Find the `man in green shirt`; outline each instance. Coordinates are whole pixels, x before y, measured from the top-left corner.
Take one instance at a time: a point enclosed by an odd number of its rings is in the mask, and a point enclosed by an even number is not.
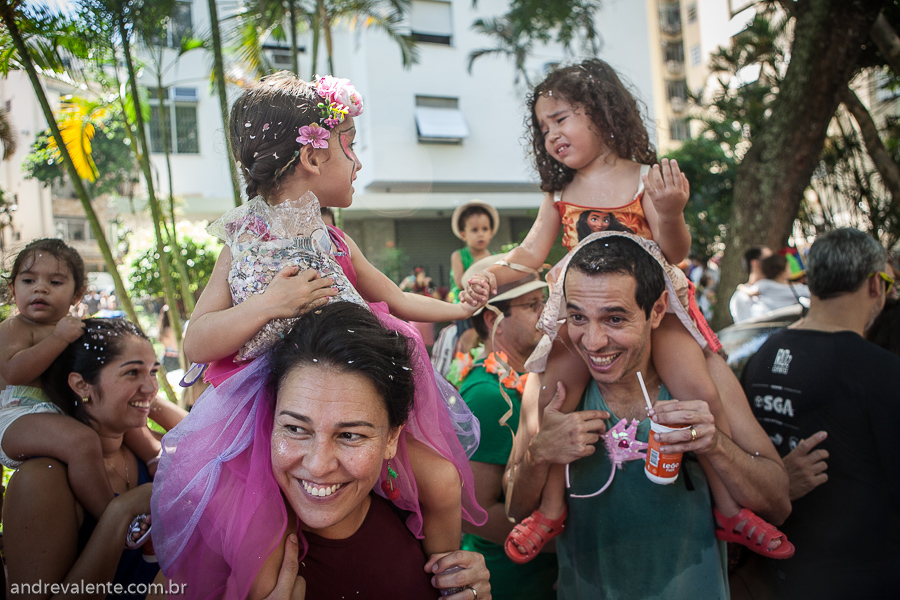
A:
[[[484,351],[470,367],[460,385],[460,394],[481,423],[481,437],[479,448],[469,461],[475,480],[475,491],[478,502],[488,513],[488,521],[479,527],[463,522],[464,536],[463,549],[482,553],[491,575],[491,593],[494,600],[550,600],[556,597],[554,586],[557,576],[557,561],[554,553],[543,553],[527,565],[516,565],[506,555],[502,546],[513,526],[504,513],[503,474],[512,448],[513,436],[518,423],[522,389],[525,382],[524,363],[541,337],[536,324],[544,303],[543,290],[548,286],[533,274],[500,288],[497,295],[488,302],[488,306],[473,316],[473,326],[484,343]],[[470,267],[481,270],[501,257],[489,257]],[[511,410],[506,426],[499,421]]]

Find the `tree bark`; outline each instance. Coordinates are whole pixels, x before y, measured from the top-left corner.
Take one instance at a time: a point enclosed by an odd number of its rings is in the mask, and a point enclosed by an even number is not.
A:
[[[727,307],[728,300],[739,282],[746,277],[740,265],[741,256],[750,247],[758,245],[780,248],[786,243],[802,199],[823,147],[828,125],[844,95],[848,83],[856,71],[861,48],[886,0],[808,0],[795,4],[796,21],[790,63],[764,129],[755,140],[739,167],[735,187],[734,206],[722,268],[722,280],[719,287],[719,306],[712,326],[717,329],[732,322]]]

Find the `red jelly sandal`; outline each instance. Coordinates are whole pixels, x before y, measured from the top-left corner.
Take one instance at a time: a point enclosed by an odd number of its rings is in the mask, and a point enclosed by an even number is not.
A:
[[[545,544],[562,533],[567,515],[567,509],[564,510],[560,517],[554,520],[548,518],[538,510],[534,511],[531,515],[515,526],[508,536],[504,546],[507,556],[515,563],[524,564],[532,560],[541,550]],[[519,546],[527,549],[524,554],[519,551]]]
[[[794,546],[787,540],[786,536],[775,527],[745,508],[731,518],[726,518],[714,507],[713,511],[717,526],[715,533],[719,540],[738,543],[763,556],[775,559],[786,559],[792,557],[795,552]],[[772,550],[768,549],[771,541],[779,538],[781,542],[778,547]],[[737,531],[737,527],[742,521],[746,521],[741,531]]]

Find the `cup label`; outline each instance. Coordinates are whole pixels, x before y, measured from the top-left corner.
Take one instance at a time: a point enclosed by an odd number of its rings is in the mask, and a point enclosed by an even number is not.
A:
[[[683,453],[671,454],[662,453],[658,450],[661,444],[656,438],[656,432],[650,431],[646,463],[645,467],[647,474],[660,478],[674,480],[679,474]]]

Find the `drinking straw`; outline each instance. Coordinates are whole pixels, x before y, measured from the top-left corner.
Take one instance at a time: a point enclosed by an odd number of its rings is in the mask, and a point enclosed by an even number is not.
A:
[[[637,375],[648,409],[648,410],[652,410],[652,404],[647,391],[642,375],[638,370]]]

